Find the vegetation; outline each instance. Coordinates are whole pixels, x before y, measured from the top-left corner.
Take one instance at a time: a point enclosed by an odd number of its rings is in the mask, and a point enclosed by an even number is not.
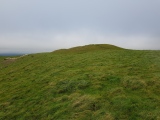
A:
[[[49,53],[32,54],[16,59],[5,59],[5,57],[0,57],[0,119],[8,120],[21,119],[31,120],[35,119],[42,120],[86,120],[117,120],[121,119],[132,120],[160,120],[160,51],[151,51],[127,50],[109,45],[90,45],[83,47],[78,47],[66,50],[60,50]]]

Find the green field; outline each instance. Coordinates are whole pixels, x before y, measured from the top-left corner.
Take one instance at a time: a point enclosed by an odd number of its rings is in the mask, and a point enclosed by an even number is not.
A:
[[[90,45],[82,47],[77,47],[70,49],[64,49],[53,52],[47,53],[32,54],[15,59],[4,59],[7,57],[0,57],[0,120],[50,120],[160,120],[160,51],[144,50],[128,50],[109,45]]]

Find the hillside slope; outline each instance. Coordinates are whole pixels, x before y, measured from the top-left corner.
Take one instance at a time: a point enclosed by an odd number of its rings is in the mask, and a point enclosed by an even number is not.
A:
[[[140,51],[117,49],[113,50],[107,49],[105,50],[95,50],[88,52],[82,52],[81,54],[66,52],[64,54],[56,52],[36,54],[29,55],[13,60],[4,60],[5,57],[0,57],[0,120],[28,119],[31,120],[35,119],[42,120],[63,120],[61,119],[70,120],[114,120],[118,119],[135,120],[153,120],[160,119],[160,51]],[[90,49],[89,47],[84,49]]]

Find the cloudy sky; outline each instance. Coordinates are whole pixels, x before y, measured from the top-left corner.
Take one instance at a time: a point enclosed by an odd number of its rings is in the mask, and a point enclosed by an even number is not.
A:
[[[83,45],[90,44],[113,44],[121,47],[133,49],[160,49],[160,0],[0,0],[0,53],[16,52],[25,53],[43,52],[52,51],[56,49],[66,48]]]

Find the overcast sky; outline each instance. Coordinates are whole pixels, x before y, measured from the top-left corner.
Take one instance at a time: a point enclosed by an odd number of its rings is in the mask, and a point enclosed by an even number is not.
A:
[[[135,49],[160,49],[160,0],[0,0],[0,53],[15,52],[26,53],[43,52],[52,51],[56,49],[67,48],[75,46],[90,44],[111,44],[126,48]]]

